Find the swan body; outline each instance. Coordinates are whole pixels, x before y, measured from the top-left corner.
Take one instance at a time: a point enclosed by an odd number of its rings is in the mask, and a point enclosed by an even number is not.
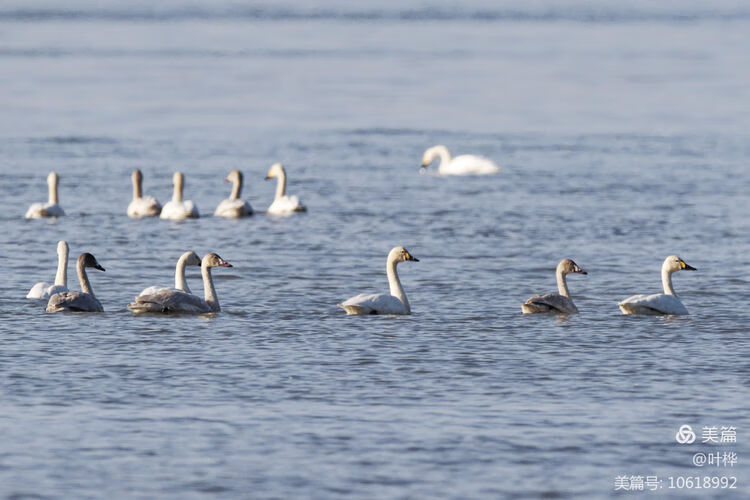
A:
[[[29,292],[26,297],[30,299],[48,299],[56,293],[64,292],[68,292],[67,281],[67,265],[69,253],[69,248],[66,241],[62,240],[58,242],[57,250],[58,260],[58,266],[55,281],[53,285],[43,282],[39,282],[34,285]]]
[[[472,155],[460,155],[453,158],[447,147],[443,145],[436,145],[424,151],[421,167],[423,169],[430,165],[436,158],[440,157],[440,163],[438,167],[438,173],[441,175],[479,175],[494,174],[500,172],[500,168],[491,160],[482,156]]]
[[[298,197],[286,195],[286,184],[287,180],[285,171],[281,163],[275,163],[270,168],[265,179],[268,180],[274,178],[278,178],[274,201],[267,209],[267,213],[273,215],[288,215],[297,212],[303,212],[307,210],[305,206],[301,204]]]
[[[388,255],[386,269],[391,293],[367,294],[359,294],[337,305],[345,310],[348,315],[386,314],[399,315],[407,315],[411,312],[409,303],[398,276],[396,267],[399,262],[409,261],[418,262],[419,260],[410,254],[403,246],[392,248]]]
[[[687,264],[679,256],[673,255],[667,257],[662,265],[661,274],[664,293],[653,294],[649,295],[641,294],[628,297],[618,304],[621,311],[625,314],[676,315],[688,315],[688,310],[676,295],[672,284],[671,275],[675,272],[683,270],[696,270],[695,268]]]
[[[232,265],[213,252],[202,257],[201,268],[204,286],[204,299],[186,292],[168,289],[161,289],[150,295],[141,295],[135,298],[135,301],[126,306],[135,313],[203,313],[220,312],[220,307],[212,279],[211,272],[211,267],[232,267]]]
[[[168,287],[156,286],[151,286],[144,289],[138,296],[151,295],[161,290],[171,290],[181,291],[192,295],[192,293],[187,284],[185,277],[185,269],[187,265],[201,267],[201,260],[196,253],[192,251],[188,251],[181,255],[177,262],[175,270],[175,285],[173,290]]]
[[[173,198],[163,206],[159,217],[163,219],[182,220],[188,218],[198,218],[199,214],[198,209],[192,201],[183,199],[184,175],[180,171],[173,174]]]
[[[160,215],[162,206],[154,196],[142,196],[142,174],[139,169],[135,169],[131,175],[133,187],[133,198],[127,209],[127,215],[132,218],[152,217]]]
[[[522,305],[522,310],[523,314],[542,313],[571,314],[579,313],[570,296],[567,285],[566,278],[567,274],[575,273],[587,275],[587,272],[578,266],[575,262],[570,259],[564,259],[558,265],[556,269],[556,275],[558,287],[558,293],[554,293],[532,296]]]
[[[46,309],[47,312],[73,311],[86,312],[102,312],[103,308],[101,304],[94,294],[89,281],[85,268],[92,268],[104,271],[105,270],[91,253],[84,253],[79,256],[77,263],[77,271],[82,291],[80,292],[63,292],[52,295],[49,299]]]
[[[53,171],[47,176],[48,192],[48,203],[43,203],[39,202],[31,205],[25,214],[25,218],[30,219],[35,218],[58,217],[64,216],[65,212],[59,204],[58,197],[58,189],[59,177],[57,173]]]
[[[233,188],[229,198],[222,201],[215,210],[214,215],[227,218],[239,218],[252,215],[253,211],[249,203],[240,198],[243,184],[243,174],[238,170],[234,170],[226,177],[225,181],[233,183]]]

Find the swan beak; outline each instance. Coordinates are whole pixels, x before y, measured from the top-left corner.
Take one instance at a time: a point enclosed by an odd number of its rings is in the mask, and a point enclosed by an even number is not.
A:
[[[265,176],[264,180],[268,180],[272,178],[271,177],[267,175],[268,176]]]
[[[407,261],[419,262],[419,260],[408,252],[407,251],[405,256]]]
[[[222,267],[234,267],[230,263],[226,261],[222,261],[220,265]]]
[[[585,275],[589,274],[583,269],[579,267],[578,267],[575,272],[578,273]]]
[[[680,260],[680,265],[682,270],[695,270],[697,269],[689,265],[682,260]]]
[[[228,177],[223,180],[226,182],[231,182],[231,181]]]
[[[97,264],[94,268],[102,271],[106,271],[105,270],[101,265]]]

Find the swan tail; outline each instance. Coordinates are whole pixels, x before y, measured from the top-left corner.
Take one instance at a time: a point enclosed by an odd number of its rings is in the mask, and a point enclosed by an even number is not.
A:
[[[361,315],[374,314],[377,312],[370,307],[358,305],[342,303],[337,305],[345,310],[348,315]]]
[[[554,311],[550,306],[546,304],[533,302],[532,301],[528,301],[521,305],[523,314],[544,313],[548,313]]]

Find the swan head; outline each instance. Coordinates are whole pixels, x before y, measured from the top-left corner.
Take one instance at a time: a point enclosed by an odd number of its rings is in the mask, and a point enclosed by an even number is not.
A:
[[[682,259],[676,255],[671,255],[666,258],[663,264],[662,269],[670,273],[683,270],[695,270],[697,269],[689,265]]]
[[[69,252],[69,248],[67,242],[64,240],[59,240],[57,248],[57,252],[58,256],[67,256]]]
[[[182,186],[184,183],[184,175],[179,171],[178,171],[173,174],[173,185],[178,186]]]
[[[185,264],[189,266],[201,266],[202,264],[200,257],[193,251],[186,252],[186,253],[182,255],[185,257]]]
[[[49,173],[47,178],[47,182],[49,186],[55,186],[59,183],[59,178],[58,174],[54,171],[53,171]]]
[[[78,259],[78,264],[84,267],[92,268],[104,271],[106,270],[99,264],[94,256],[90,253],[82,253]]]
[[[558,265],[557,270],[564,275],[574,273],[582,274],[587,275],[588,273],[582,268],[577,265],[573,260],[569,259],[563,259]]]
[[[284,169],[281,163],[277,162],[270,167],[268,172],[265,178],[267,180],[278,177],[284,174]]]
[[[424,152],[421,165],[421,169],[424,169],[432,163],[435,159],[439,157],[444,158],[443,162],[444,161],[450,161],[450,153],[446,146],[442,145],[437,145],[429,148]]]
[[[142,172],[138,169],[134,169],[131,175],[131,178],[134,183],[138,183],[142,182],[143,177]]]
[[[239,170],[235,169],[234,171],[233,169],[225,179],[226,182],[238,183],[242,183],[243,179],[243,175]]]
[[[218,254],[214,253],[209,253],[204,256],[202,260],[202,267],[208,268],[213,267],[234,267],[230,263],[221,258]]]
[[[395,262],[401,262],[408,261],[419,262],[419,260],[410,253],[406,248],[402,246],[398,246],[393,248],[389,253],[388,260]]]

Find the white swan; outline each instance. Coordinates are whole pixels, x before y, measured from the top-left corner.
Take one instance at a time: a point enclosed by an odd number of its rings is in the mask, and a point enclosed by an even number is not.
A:
[[[252,215],[253,211],[249,203],[240,198],[243,185],[243,174],[238,170],[234,170],[226,177],[225,181],[233,183],[232,191],[229,198],[222,201],[216,208],[214,215],[227,218],[239,218]]]
[[[89,281],[85,268],[94,268],[102,271],[106,271],[97,261],[95,257],[89,253],[82,253],[77,260],[77,272],[82,291],[80,292],[62,292],[52,295],[49,300],[46,309],[47,312],[71,311],[92,312],[102,312],[103,308],[101,304],[94,294]]]
[[[39,202],[31,205],[25,215],[25,218],[29,219],[33,218],[60,217],[65,215],[65,212],[59,204],[58,197],[58,190],[59,176],[55,171],[49,173],[47,178],[48,190],[48,203],[43,203]]]
[[[192,201],[183,201],[183,195],[184,177],[182,173],[178,171],[173,174],[173,198],[163,206],[159,217],[163,219],[182,220],[188,218],[198,218],[199,214],[198,209]]]
[[[306,211],[306,207],[301,204],[297,196],[289,196],[285,194],[286,188],[286,173],[281,163],[275,163],[270,168],[265,179],[278,178],[274,200],[267,210],[267,214],[278,215],[288,215],[297,212],[302,212]]]
[[[661,314],[674,315],[685,315],[689,313],[686,308],[674,292],[671,276],[674,272],[682,270],[696,270],[695,268],[687,264],[679,257],[675,255],[671,255],[666,258],[662,265],[661,271],[661,275],[664,293],[648,295],[643,294],[630,296],[618,304],[624,314],[646,314],[657,315]]]
[[[143,295],[136,297],[135,302],[126,305],[135,313],[207,313],[220,311],[220,307],[212,279],[211,272],[211,267],[232,267],[232,265],[213,252],[204,256],[201,264],[204,287],[204,299],[191,294],[180,291],[166,289],[158,291],[151,295]]]
[[[34,285],[29,292],[26,297],[30,299],[48,299],[56,293],[68,291],[67,282],[67,267],[69,252],[69,248],[66,241],[62,240],[57,244],[58,265],[54,285],[50,285],[45,282],[39,282]]]
[[[421,167],[423,170],[437,158],[441,158],[438,170],[439,175],[460,175],[483,174],[494,174],[500,172],[500,168],[491,160],[481,156],[473,155],[460,155],[453,158],[447,147],[443,145],[436,145],[424,151]]]
[[[543,295],[531,296],[522,306],[522,310],[524,314],[535,313],[550,313],[567,314],[578,313],[578,310],[570,297],[566,280],[566,275],[572,273],[587,274],[587,272],[578,266],[575,262],[570,259],[564,259],[558,265],[556,269],[556,275],[558,287],[558,293],[554,293]]]
[[[172,290],[181,291],[190,294],[192,293],[187,284],[185,277],[185,270],[186,266],[201,266],[201,260],[196,253],[192,251],[189,251],[182,254],[178,259],[175,270],[175,285],[173,290],[168,287],[158,286],[151,286],[144,289],[138,296],[151,295],[161,290]]]
[[[418,262],[419,260],[413,256],[402,246],[392,248],[388,255],[386,269],[390,290],[389,294],[382,293],[378,294],[362,294],[352,297],[337,305],[345,310],[348,315],[384,314],[403,315],[411,314],[410,306],[398,276],[396,267],[399,262],[410,261]]]
[[[154,196],[142,196],[142,174],[139,169],[135,169],[131,175],[133,187],[133,198],[127,209],[127,215],[132,218],[152,217],[160,215],[162,206]]]

